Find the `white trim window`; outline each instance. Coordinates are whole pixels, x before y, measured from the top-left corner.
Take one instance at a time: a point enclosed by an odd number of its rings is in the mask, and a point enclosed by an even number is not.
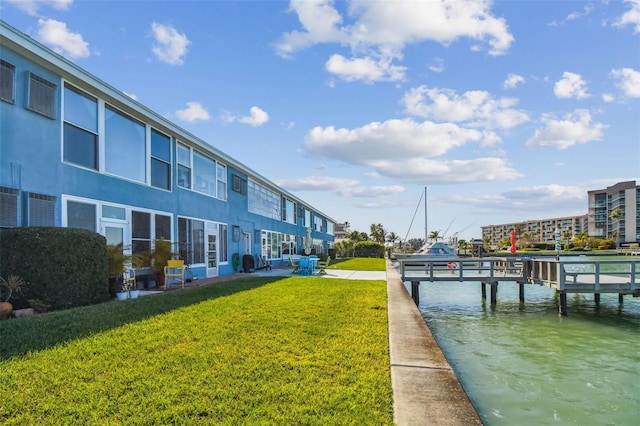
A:
[[[109,203],[91,199],[62,195],[62,226],[72,228],[86,229],[95,232],[102,233],[104,228],[116,224],[122,225],[128,231],[124,236],[124,246],[131,245],[133,255],[150,249],[154,240],[159,239],[171,241],[173,216],[166,212],[144,209],[132,206]]]
[[[261,235],[261,250],[263,259],[268,261],[271,260],[282,259],[282,234],[274,231],[262,230]]]
[[[177,180],[178,178],[177,186],[187,189],[191,189],[192,172],[191,161],[191,149],[188,147],[180,143],[177,143],[177,153],[178,173]]]
[[[227,169],[226,165],[204,154],[192,149],[184,144],[177,143],[178,168],[177,185],[182,188],[191,189],[197,192],[225,201],[227,200]]]
[[[296,203],[282,196],[282,221],[293,224],[297,224],[297,212]]]
[[[106,105],[105,110],[105,172],[143,183],[146,181],[146,132],[145,125],[141,122],[135,120],[112,107]]]
[[[98,104],[97,99],[69,85],[64,85],[64,119],[63,142],[63,161],[73,164],[91,169],[98,170],[98,148]]]

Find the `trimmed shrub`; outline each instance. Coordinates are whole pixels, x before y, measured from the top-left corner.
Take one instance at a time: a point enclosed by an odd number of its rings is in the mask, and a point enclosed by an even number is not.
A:
[[[377,242],[371,241],[364,241],[354,244],[354,257],[384,258],[385,248],[383,244]]]
[[[43,304],[49,306],[49,311],[99,303],[109,300],[107,264],[106,241],[103,236],[87,230],[57,227],[24,227],[5,230],[0,233],[0,275],[16,274],[23,278],[28,284],[23,297],[19,301],[23,308],[29,305],[27,299],[37,299]]]

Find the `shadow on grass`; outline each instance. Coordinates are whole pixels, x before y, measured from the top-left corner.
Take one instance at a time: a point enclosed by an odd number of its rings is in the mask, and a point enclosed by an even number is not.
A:
[[[230,295],[244,291],[251,290],[285,278],[286,277],[251,277],[207,285],[199,287],[142,297],[136,300],[112,301],[100,304],[3,321],[0,322],[0,361],[47,348],[144,319],[207,300]]]

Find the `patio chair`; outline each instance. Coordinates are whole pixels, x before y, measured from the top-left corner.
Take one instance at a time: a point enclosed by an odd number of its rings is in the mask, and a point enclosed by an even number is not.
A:
[[[293,269],[292,273],[295,274],[299,273],[299,263],[295,262],[291,256],[289,256],[289,263],[290,265]]]
[[[123,283],[127,290],[136,290],[137,288],[136,277],[136,272],[134,268],[125,267],[125,270],[123,276]]]
[[[164,268],[165,280],[165,290],[167,290],[172,280],[177,280],[181,283],[183,290],[185,282],[184,277],[185,269],[184,264],[184,260],[168,260],[167,264]]]
[[[331,259],[332,258],[328,257],[323,261],[319,261],[316,265],[316,269],[318,270],[318,274],[325,274],[327,273],[325,269],[329,266]]]

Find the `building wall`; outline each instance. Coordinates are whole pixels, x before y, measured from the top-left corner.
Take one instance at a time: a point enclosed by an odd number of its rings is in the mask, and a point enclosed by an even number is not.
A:
[[[67,226],[84,220],[81,214],[95,214],[95,231],[105,235],[113,228],[124,229],[124,245],[128,251],[146,239],[135,234],[141,230],[149,233],[151,244],[154,237],[165,235],[179,247],[180,237],[178,224],[193,220],[219,232],[216,259],[207,259],[192,266],[198,277],[206,277],[208,260],[214,260],[218,271],[208,272],[221,275],[233,272],[231,261],[233,253],[269,256],[274,265],[288,261],[287,250],[301,251],[308,227],[312,229],[312,237],[316,251],[325,252],[333,245],[333,219],[219,150],[209,143],[198,138],[6,24],[0,21],[0,59],[15,67],[14,89],[15,101],[0,99],[0,227],[40,225]],[[69,161],[65,149],[65,139],[71,107],[65,112],[65,86],[81,91],[97,100],[98,167],[92,168]],[[225,167],[226,188],[214,197],[178,185],[178,143]],[[108,140],[105,132],[107,108],[117,111],[129,122],[138,121],[144,130],[144,160],[138,161],[126,154],[107,158]],[[282,211],[276,218],[249,212],[249,181],[275,195],[279,206],[283,205],[285,199],[294,203],[297,215],[296,223],[285,222]],[[29,72],[55,85],[52,118],[28,109],[29,92],[36,86],[29,82]],[[152,186],[152,164],[165,164],[154,160],[154,146],[150,137],[152,130],[168,138],[168,169],[170,173],[170,188],[164,189]],[[234,176],[244,181],[244,190],[234,191]],[[194,240],[198,250],[206,252],[206,245],[197,236]],[[311,223],[305,223],[303,209],[311,210]],[[129,170],[140,176],[141,180],[123,177]],[[124,173],[110,173],[109,168],[122,167]],[[195,187],[195,165],[192,158],[191,171]],[[168,229],[161,229],[166,216],[169,224]],[[150,217],[148,225],[143,219],[141,226],[139,217]],[[293,245],[284,245],[281,240],[293,240]],[[213,178],[217,189],[223,183]],[[251,244],[244,247],[245,235]]]

